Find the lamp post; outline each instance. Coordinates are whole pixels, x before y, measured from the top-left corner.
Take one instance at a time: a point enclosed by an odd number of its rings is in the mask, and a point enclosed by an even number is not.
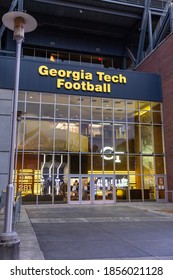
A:
[[[13,103],[12,126],[11,133],[10,154],[9,173],[8,180],[8,184],[6,188],[6,201],[5,210],[4,227],[4,231],[0,235],[0,242],[6,244],[15,244],[16,242],[20,242],[15,231],[12,231],[13,204],[14,200],[14,195],[13,174],[14,166],[15,150],[17,126],[17,118],[18,96],[19,87],[20,65],[21,48],[24,38],[24,33],[33,31],[37,27],[37,23],[35,19],[31,16],[22,12],[15,11],[6,13],[2,18],[2,23],[9,29],[14,31],[13,35],[13,39],[16,40],[16,64],[15,73],[14,94]]]

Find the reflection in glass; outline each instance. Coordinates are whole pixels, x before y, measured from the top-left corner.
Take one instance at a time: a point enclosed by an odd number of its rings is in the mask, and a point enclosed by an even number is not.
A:
[[[141,174],[141,167],[140,160],[140,156],[136,156],[138,155],[134,156],[129,156],[129,170],[130,174],[135,174],[133,175],[137,174]]]
[[[30,117],[38,117],[39,115],[40,104],[38,103],[30,103],[28,102],[26,106],[26,113],[27,111],[26,115]]]
[[[53,151],[54,135],[54,123],[46,120],[41,120],[40,133],[40,150],[45,151]]]
[[[143,156],[142,159],[142,163],[143,167],[142,172],[143,170],[143,174],[154,174],[154,157],[152,156]]]
[[[53,104],[49,104],[49,106],[46,105],[48,104],[41,104],[41,117],[46,118],[54,118],[54,106]]]
[[[127,149],[126,144],[126,125],[124,124],[115,124],[114,127],[114,133],[115,149],[116,153],[117,151],[122,152],[126,152]]]
[[[56,108],[56,118],[63,118],[67,119],[68,117],[68,105],[57,105]]]
[[[139,125],[135,124],[129,124],[128,127],[128,147],[129,153],[139,153],[140,151],[140,140],[139,129]]]
[[[140,111],[140,122],[143,123],[151,123],[152,122],[151,115],[151,111]]]
[[[68,123],[66,122],[57,122],[55,125],[55,150],[58,151],[67,151],[68,149]]]
[[[93,106],[92,111],[92,116],[93,120],[98,120],[102,121],[102,109],[100,108],[94,108]]]
[[[141,145],[142,153],[145,154],[151,154],[153,153],[152,136],[153,136],[152,131],[152,126],[142,125],[141,126]]]
[[[69,125],[69,149],[70,151],[74,151],[79,152],[80,148],[80,136],[79,123],[77,122],[70,122]]]
[[[82,201],[89,201],[91,197],[90,192],[90,177],[82,177]]]
[[[102,125],[98,124],[94,123],[96,124],[92,124],[92,130],[93,146],[93,152],[99,152],[101,151],[103,146],[102,139]]]
[[[25,125],[25,132],[24,145],[24,149],[27,150],[38,150],[39,138],[39,122],[35,120],[26,120]],[[20,137],[19,147],[22,148],[23,142],[23,138],[21,134]],[[20,124],[21,130],[23,130],[23,126],[21,125]]]
[[[81,136],[80,134],[81,138],[81,152],[87,152],[91,151],[91,130],[89,125],[87,124],[89,123],[82,122],[81,125]]]

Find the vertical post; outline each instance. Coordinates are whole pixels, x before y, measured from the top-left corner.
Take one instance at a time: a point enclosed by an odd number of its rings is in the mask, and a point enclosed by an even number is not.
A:
[[[19,87],[20,65],[21,48],[24,38],[24,33],[33,31],[37,26],[37,22],[33,17],[22,12],[9,12],[2,17],[2,21],[5,26],[14,31],[13,37],[16,41],[16,62],[15,73],[14,96],[13,101],[12,124],[11,134],[10,151],[10,160],[9,165],[8,184],[6,188],[6,202],[5,209],[4,228],[4,232],[0,236],[0,244],[15,244],[21,242],[17,237],[17,233],[12,230],[13,206],[14,196],[13,173],[14,168],[15,150],[16,139],[17,125],[17,118],[18,96]],[[24,1],[20,1],[21,4]]]
[[[23,39],[24,38],[19,37],[17,38],[16,39],[16,61],[15,76],[14,97],[13,104],[12,125],[11,139],[10,156],[10,160],[9,177],[8,181],[9,183],[6,190],[6,205],[5,210],[4,229],[4,233],[6,233],[6,237],[8,240],[8,237],[14,239],[12,238],[16,239],[17,235],[15,232],[12,232],[12,226],[13,210],[13,206],[14,190],[13,179],[14,161],[16,133],[17,120],[17,116],[18,96],[19,81],[20,69],[20,64],[21,46]]]

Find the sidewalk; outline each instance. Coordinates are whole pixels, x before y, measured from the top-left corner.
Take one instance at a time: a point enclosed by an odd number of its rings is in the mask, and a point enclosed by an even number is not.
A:
[[[20,254],[20,260],[43,260],[44,258],[42,253],[40,249],[38,241],[32,226],[27,214],[26,213],[24,205],[23,207],[22,205],[21,210],[20,220],[17,224],[15,230],[17,233],[20,240],[20,251],[19,256]],[[0,232],[3,232],[4,214],[2,211],[0,214]]]
[[[100,259],[173,259],[173,238],[171,237],[173,233],[173,204],[157,203],[148,202],[144,203],[132,202],[134,203],[119,203],[112,205],[25,205],[22,206],[20,221],[17,224],[15,229],[20,239],[20,260],[27,260],[60,259],[76,258],[93,259],[100,255]],[[0,231],[3,232],[3,214],[0,212]]]

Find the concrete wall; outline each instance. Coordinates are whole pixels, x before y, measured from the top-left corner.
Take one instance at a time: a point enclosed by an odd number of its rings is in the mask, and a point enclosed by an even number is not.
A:
[[[12,102],[12,90],[6,90],[0,89],[0,191],[6,187],[8,182],[9,159],[10,136],[11,126],[11,122]]]
[[[137,71],[145,71],[155,73],[161,74],[162,85],[163,103],[163,113],[164,129],[165,145],[166,163],[168,186],[168,190],[173,190],[173,34],[170,34],[149,56],[137,67]]]

